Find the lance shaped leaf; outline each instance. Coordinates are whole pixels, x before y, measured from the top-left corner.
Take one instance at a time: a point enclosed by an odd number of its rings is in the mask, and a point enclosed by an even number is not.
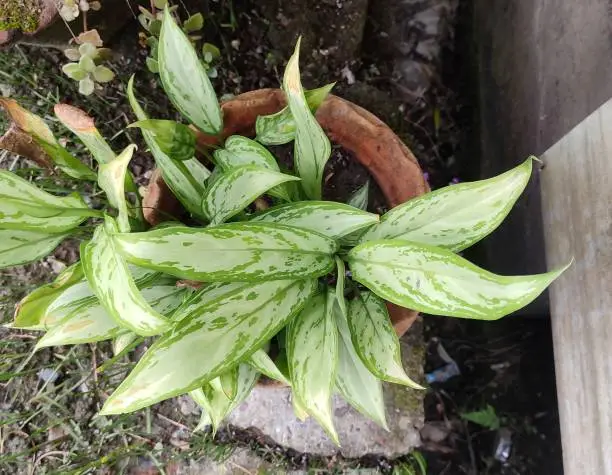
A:
[[[44,257],[51,253],[56,248],[58,244],[71,234],[70,232],[55,234],[40,233],[31,231],[23,231],[15,229],[0,229],[0,269],[8,267],[20,265],[35,261]]]
[[[372,228],[364,235],[361,242],[380,239],[401,239],[445,248],[456,252],[464,249],[481,240],[498,227],[508,214],[528,183],[532,170],[532,157],[521,165],[494,178],[468,183],[462,183],[446,187],[413,199],[391,210],[383,216],[379,225]]]
[[[197,388],[227,371],[259,348],[283,327],[295,313],[299,311],[316,289],[316,280],[288,281],[284,280],[256,284],[244,283],[235,287],[234,291],[195,308],[193,312],[178,322],[171,333],[165,334],[152,345],[133,370],[106,402],[101,413],[110,414],[130,412],[157,402]]]
[[[195,136],[192,130],[184,124],[169,120],[147,119],[141,120],[129,125],[128,128],[135,127],[148,131],[153,134],[158,145],[162,152],[172,159],[181,161],[193,159],[195,151]]]
[[[367,210],[369,199],[369,179],[366,183],[352,194],[347,203],[349,205],[362,210]]]
[[[256,140],[265,145],[280,145],[288,143],[294,140],[295,136],[296,125],[289,107],[285,107],[280,111],[274,114],[262,116],[258,116],[256,122]],[[305,98],[309,108],[314,114],[336,83],[332,83],[316,89],[304,91]]]
[[[86,179],[95,180],[96,176],[92,170],[73,156],[58,143],[50,129],[44,121],[38,116],[21,107],[17,102],[11,99],[4,98],[0,98],[0,106],[3,107],[19,131],[25,133],[39,145],[45,153],[47,157],[51,159],[54,164],[71,177],[78,179]],[[37,157],[26,157],[35,159]],[[39,164],[41,160],[36,160]]]
[[[170,100],[186,119],[204,132],[211,134],[219,134],[223,128],[223,122],[221,110],[214,90],[206,72],[189,39],[176,23],[166,7],[163,16],[163,21],[159,39],[158,54],[159,72],[163,87]]]
[[[321,192],[324,167],[331,153],[331,145],[329,140],[313,115],[306,101],[300,79],[299,64],[299,54],[300,40],[298,40],[295,51],[287,65],[283,80],[283,88],[287,96],[288,105],[296,125],[294,152],[294,158],[295,168],[302,180],[303,189],[309,199],[316,200],[321,198]]]
[[[299,178],[251,165],[247,165],[230,169],[219,176],[209,188],[203,201],[203,209],[205,214],[210,217],[211,224],[219,224],[239,213],[258,197],[277,185],[290,181],[299,181]]]
[[[179,227],[169,227],[143,233],[117,234],[113,240],[127,260],[139,266],[164,272],[180,278],[208,282],[234,282],[316,277],[326,274],[333,268],[337,244],[325,236],[302,229],[273,223],[231,223],[202,229]]]
[[[116,356],[123,352],[131,344],[136,341],[139,336],[133,332],[129,331],[121,334],[114,338],[112,344],[113,354]]]
[[[290,382],[277,367],[276,365],[268,355],[264,349],[259,349],[251,355],[247,362],[254,368],[261,373],[272,379],[279,381],[290,386]]]
[[[106,217],[104,225],[97,228],[91,241],[82,247],[81,254],[82,265],[89,284],[103,306],[118,324],[140,335],[147,336],[155,335],[170,329],[170,322],[160,314],[151,308],[139,291],[129,271],[127,264],[117,251],[116,245],[113,239],[113,233],[117,232],[117,227],[111,218]]]
[[[278,223],[302,228],[317,232],[333,239],[337,239],[358,230],[378,223],[378,215],[366,212],[345,204],[326,201],[302,201],[273,207],[254,216],[250,221],[255,222],[265,222]]]
[[[354,347],[346,317],[337,304],[334,308],[334,314],[339,336],[338,349],[338,367],[336,375],[336,387],[342,396],[346,400],[358,411],[388,431],[386,419],[382,385],[380,380],[370,372],[361,360]]]
[[[318,421],[334,442],[339,445],[338,436],[333,424],[331,401],[336,374],[338,358],[338,336],[333,314],[333,308],[336,298],[333,292],[313,296],[301,312],[291,322],[288,328],[287,339],[287,351],[289,370],[294,396],[298,401],[298,408],[302,408]]]
[[[232,168],[247,165],[253,165],[258,167],[280,172],[277,162],[273,155],[264,147],[255,141],[241,136],[234,135],[227,138],[223,149],[216,150],[214,153],[215,161],[223,170],[227,171]],[[270,195],[287,201],[291,201],[291,193],[289,189],[286,185],[280,185],[267,191]]]
[[[346,319],[347,313],[347,309],[345,297],[344,293],[345,285],[346,270],[345,265],[340,257],[336,256],[335,259],[337,268],[336,287],[335,291],[337,303],[342,314]]]
[[[106,193],[109,203],[118,210],[118,214],[117,221],[120,232],[130,232],[130,227],[126,197],[125,196],[125,179],[128,165],[136,148],[136,145],[129,145],[122,153],[110,161],[99,166],[98,175],[98,184]]]
[[[479,268],[450,251],[437,247],[400,240],[369,241],[356,247],[347,255],[353,278],[387,300],[401,306],[432,314],[487,320],[495,320],[526,306],[545,290],[568,266],[543,274],[520,276],[500,276]]]
[[[133,332],[126,332],[126,328],[120,325],[110,315],[101,303],[96,299],[77,308],[56,324],[40,339],[36,346],[37,348],[50,346],[78,344],[101,341],[117,337],[119,341],[115,347],[117,354],[138,336]],[[142,289],[141,294],[153,309],[161,314],[169,314],[181,303],[185,290],[172,285],[160,284],[162,285],[151,285]]]
[[[155,160],[156,164],[160,169],[165,182],[172,192],[192,215],[199,218],[206,219],[201,206],[202,198],[206,192],[204,184],[210,175],[210,171],[195,158],[183,161],[177,161],[173,160],[161,150],[151,131],[141,129],[142,134]],[[149,119],[135,97],[133,87],[133,75],[128,82],[127,91],[127,96],[136,117],[141,121]]]
[[[424,389],[420,385],[411,380],[405,373],[402,364],[399,339],[393,327],[384,301],[371,292],[363,291],[354,299],[349,301],[347,319],[354,348],[368,370],[378,378],[386,381],[404,385],[417,389]]]
[[[238,367],[235,367],[220,375],[219,379],[221,386],[222,391],[228,399],[233,401],[237,394],[238,386]]]

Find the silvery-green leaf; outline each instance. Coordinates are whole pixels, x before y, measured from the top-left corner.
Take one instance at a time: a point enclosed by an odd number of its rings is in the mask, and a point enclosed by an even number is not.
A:
[[[185,299],[181,305],[177,308],[173,315],[173,321],[179,321],[190,315],[196,310],[204,305],[225,295],[232,294],[235,290],[244,287],[242,282],[231,283],[223,282],[218,282],[209,284],[193,293]]]
[[[299,403],[298,407],[303,409],[309,414],[316,419],[335,443],[339,444],[338,436],[333,424],[331,401],[336,374],[338,358],[338,336],[333,314],[333,308],[336,298],[332,291],[312,297],[301,312],[290,322],[287,335],[287,352],[290,377],[293,392]]]
[[[307,420],[309,416],[309,414],[306,410],[302,402],[301,403],[296,394],[292,391],[291,398],[292,406],[294,414],[296,418],[303,422]]]
[[[145,130],[153,134],[156,142],[162,152],[172,159],[182,161],[189,160],[194,157],[196,141],[194,133],[190,128],[183,124],[169,120],[146,119],[140,120],[127,127],[137,127],[144,131]]]
[[[118,335],[113,341],[112,345],[113,353],[115,356],[119,354],[127,348],[131,343],[135,341],[138,336],[136,333],[129,331]]]
[[[176,23],[166,7],[159,39],[158,58],[160,76],[164,90],[173,104],[186,119],[203,131],[210,134],[219,134],[223,128],[223,122],[221,110],[214,90],[211,84],[205,69],[201,63],[189,39]]]
[[[47,312],[49,307],[62,293],[71,288],[83,279],[84,275],[80,263],[78,262],[63,270],[52,283],[47,284],[37,288],[21,300],[16,308],[14,326],[16,328],[39,329],[44,329],[50,324],[47,320]]]
[[[367,210],[368,206],[369,196],[369,179],[366,183],[352,194],[347,203],[349,205],[362,210]]]
[[[527,305],[539,295],[564,271],[566,267],[542,274],[522,276],[502,276],[491,273],[476,266],[448,250],[402,240],[369,241],[356,247],[348,255],[348,260],[354,279],[387,300],[401,306],[432,314],[487,320],[495,320],[511,313]]]
[[[87,302],[74,310],[58,323],[51,327],[38,343],[36,348],[51,346],[77,344],[100,341],[115,338],[120,339],[118,345],[113,345],[120,349],[117,353],[134,339],[124,335],[136,336],[135,332],[126,332],[126,328],[113,319],[99,301]],[[169,314],[181,303],[184,290],[171,285],[152,285],[142,289],[142,295],[154,310],[162,314]]]
[[[15,229],[0,229],[0,268],[3,268],[25,264],[42,258],[51,253],[57,246],[61,242],[71,234],[69,232],[58,234],[49,234],[30,231],[22,231]]]
[[[165,182],[184,207],[194,216],[205,219],[201,205],[205,190],[204,184],[211,173],[195,158],[184,161],[176,161],[167,156],[160,148],[151,132],[142,129],[143,136],[155,160],[156,164],[160,169]],[[133,75],[128,82],[127,91],[127,97],[134,112],[139,120],[146,120],[147,116],[135,98],[133,87]]]
[[[44,230],[50,233],[65,233],[75,228],[85,220],[89,216],[97,216],[98,212],[94,210],[90,210],[86,208],[77,209],[71,208],[55,208],[0,196],[0,229],[11,229],[27,231],[37,231]]]
[[[302,228],[317,232],[333,239],[337,239],[365,227],[378,223],[378,216],[341,203],[322,201],[302,201],[273,207],[254,216],[250,221],[279,223]]]
[[[381,381],[368,370],[361,360],[354,348],[345,314],[341,312],[339,306],[335,305],[334,310],[335,319],[339,334],[338,365],[336,376],[336,387],[342,396],[346,400],[356,409],[364,415],[374,421],[382,427],[388,430],[385,412],[385,406]]]
[[[118,248],[128,261],[142,267],[158,270],[180,278],[206,282],[223,282],[318,277],[330,271],[334,265],[333,253],[338,249],[334,241],[319,234],[302,229],[273,223],[231,223],[202,229],[181,227],[170,227],[142,233],[119,234],[113,237]]]
[[[200,404],[199,403],[201,410],[201,414],[200,419],[197,425],[194,429],[193,431],[195,432],[202,431],[208,427],[212,425],[212,419],[206,409]],[[192,395],[192,397],[196,403],[197,403],[196,399]],[[196,391],[198,390],[193,390]]]
[[[331,153],[331,145],[329,140],[315,118],[306,101],[300,79],[299,62],[299,54],[300,40],[298,40],[295,51],[287,65],[283,80],[283,88],[287,96],[288,104],[296,125],[294,152],[294,158],[295,168],[302,180],[302,187],[307,197],[312,200],[321,199],[321,192],[324,167]]]
[[[98,171],[98,183],[101,189],[105,191],[110,205],[118,210],[117,222],[120,232],[130,232],[130,227],[127,203],[125,195],[125,179],[128,165],[136,148],[136,145],[128,145],[119,155],[108,162],[100,165]]]
[[[263,116],[258,116],[256,122],[256,139],[261,143],[267,145],[280,145],[288,143],[294,140],[296,127],[294,120],[289,107],[285,107],[280,111],[274,114]],[[325,86],[312,90],[306,90],[304,93],[307,103],[311,111],[315,113],[318,108],[336,83],[332,83]]]
[[[366,233],[361,242],[380,239],[401,239],[445,248],[456,252],[464,249],[483,239],[501,224],[524,189],[529,180],[532,169],[532,157],[521,165],[494,178],[468,183],[462,183],[446,187],[413,199],[391,210],[383,216],[379,225],[374,227]]]
[[[361,291],[354,300],[349,301],[347,319],[354,348],[364,364],[373,375],[382,380],[404,385],[418,389],[424,389],[412,380],[405,374],[402,364],[399,339],[390,320],[385,302],[372,292]]]
[[[206,382],[224,373],[258,349],[274,335],[300,310],[316,289],[316,280],[297,281],[277,281],[258,283],[245,283],[233,292],[203,305],[177,323],[172,332],[164,335],[155,342],[128,376],[106,402],[101,413],[108,414],[131,412],[154,403],[200,387]]]
[[[268,355],[265,350],[259,349],[251,355],[247,362],[260,372],[270,378],[281,382],[287,385],[291,385],[289,381],[277,367],[270,357]]]
[[[229,400],[233,401],[237,394],[238,386],[238,367],[234,367],[219,376],[219,380],[221,385],[222,391]]]
[[[346,271],[344,261],[339,257],[337,256],[335,257],[337,269],[337,279],[335,292],[338,306],[344,317],[346,318],[347,314],[347,309],[346,302],[344,294],[345,284]]]
[[[219,176],[209,188],[203,202],[203,209],[205,214],[210,217],[211,224],[219,224],[239,213],[257,198],[272,188],[289,181],[299,181],[299,178],[251,165],[247,165],[230,169]]]
[[[104,224],[96,229],[93,239],[81,249],[81,262],[89,284],[103,306],[118,324],[142,336],[151,336],[164,332],[170,328],[169,321],[160,314],[151,308],[137,288],[128,268],[127,264],[118,251],[112,235],[117,231],[117,227],[111,218],[106,217]]]
[[[73,178],[82,179],[96,179],[96,175],[91,169],[67,152],[56,140],[47,124],[38,116],[21,107],[14,99],[0,98],[0,104],[8,114],[10,118],[17,126],[21,130],[32,137],[43,149],[49,157],[60,169]]]
[[[247,165],[253,165],[258,167],[280,172],[277,162],[273,155],[264,147],[255,141],[241,136],[235,135],[226,139],[223,149],[216,150],[214,153],[215,161],[223,170],[227,171],[232,168]],[[288,188],[284,185],[279,186],[269,190],[268,193],[273,196],[277,197],[286,201],[290,201],[291,195]]]

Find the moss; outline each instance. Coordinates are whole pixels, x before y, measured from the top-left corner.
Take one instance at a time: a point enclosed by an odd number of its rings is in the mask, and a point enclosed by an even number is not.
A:
[[[40,9],[38,0],[2,0],[0,3],[0,31],[14,29],[18,29],[24,32],[33,32],[38,28]]]

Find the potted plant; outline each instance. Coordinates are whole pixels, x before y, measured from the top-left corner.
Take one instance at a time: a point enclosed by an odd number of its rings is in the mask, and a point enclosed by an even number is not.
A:
[[[381,380],[421,389],[402,369],[397,332],[403,333],[417,312],[493,321],[532,302],[564,269],[531,276],[499,276],[474,266],[456,253],[487,236],[500,224],[524,188],[531,173],[532,159],[496,178],[444,188],[430,193],[412,154],[382,122],[360,108],[328,94],[329,86],[304,93],[299,79],[298,45],[284,72],[283,91],[265,90],[243,95],[220,106],[204,68],[190,42],[166,9],[158,46],[159,73],[165,92],[190,125],[148,118],[138,103],[130,80],[127,91],[139,127],[159,169],[141,205],[127,167],[135,146],[131,145],[117,156],[96,130],[93,120],[77,108],[60,104],[54,109],[59,119],[83,141],[99,164],[96,174],[59,145],[44,122],[9,100],[1,100],[19,133],[28,135],[54,165],[75,179],[96,180],[108,199],[104,209],[90,209],[79,195],[54,196],[7,171],[0,171],[0,266],[26,263],[48,254],[63,239],[78,232],[83,237],[80,261],[66,269],[55,281],[32,292],[19,303],[12,327],[45,331],[37,347],[81,343],[112,339],[115,353],[126,353],[146,337],[157,338],[128,376],[107,400],[101,414],[127,413],[186,392],[203,407],[202,424],[217,427],[226,415],[245,399],[262,374],[292,386],[294,408],[298,418],[313,416],[337,443],[329,402],[335,389],[364,415],[386,426]],[[354,152],[382,187],[392,209],[381,217],[354,206],[321,200],[323,170],[331,150],[326,130],[333,140]],[[294,173],[282,173],[274,157],[262,144],[294,142]],[[96,219],[93,235],[80,225],[87,219]],[[210,170],[194,156],[202,153],[215,168]],[[393,303],[394,328],[385,301]],[[183,208],[188,217],[182,222],[175,220]],[[267,352],[274,344],[275,359]]]

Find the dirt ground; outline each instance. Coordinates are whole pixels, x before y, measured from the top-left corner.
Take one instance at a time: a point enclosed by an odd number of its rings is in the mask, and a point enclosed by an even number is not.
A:
[[[94,417],[104,400],[135,362],[126,358],[114,360],[108,343],[46,349],[32,354],[36,334],[0,329],[0,473],[176,473],[181,464],[200,459],[222,460],[238,448],[247,448],[270,464],[271,470],[308,469],[318,473],[339,473],[348,468],[372,468],[385,473],[420,473],[413,457],[392,461],[373,456],[358,460],[309,457],[271,445],[256,434],[226,429],[213,440],[209,433],[191,433],[198,421],[198,410],[188,398],[167,401],[137,413],[114,417]],[[426,335],[430,349],[426,370],[430,372],[443,364],[436,350],[439,341],[458,365],[462,373],[443,383],[433,385],[426,402],[427,423],[438,432],[434,440],[425,439],[423,450],[431,474],[561,474],[560,449],[549,321],[509,318],[497,323],[484,323],[424,316]],[[310,80],[319,85],[331,80],[339,81],[334,92],[364,106],[384,119],[414,151],[433,188],[469,177],[471,155],[465,145],[470,132],[471,87],[462,68],[465,51],[456,48],[462,41],[451,36],[443,46],[444,65],[431,82],[429,90],[417,101],[409,100],[393,67],[394,49],[381,49],[381,23],[371,14],[365,26],[366,34],[358,60],[350,64],[350,75],[342,68],[322,68],[318,76],[310,71]],[[88,99],[77,94],[75,84],[60,73],[58,65],[63,61],[60,52],[23,46],[0,52],[0,86],[21,103],[49,119],[54,130],[86,159],[84,151],[52,118],[52,106],[57,102],[70,102],[89,111],[96,118],[99,129],[117,151],[132,141],[140,146],[131,167],[140,185],[146,184],[153,164],[138,134],[124,129],[134,119],[126,100],[124,85],[132,74],[136,74],[136,91],[151,116],[175,117],[156,77],[144,68],[145,51],[138,42],[136,21],[129,23],[111,45],[116,52],[112,65],[118,79]],[[211,2],[205,39],[219,45],[223,52],[214,84],[220,94],[235,94],[262,87],[278,87],[283,68],[283,54],[270,45],[268,33],[270,26],[255,1]],[[36,285],[49,280],[76,257],[76,242],[66,243],[44,262],[0,272],[0,321],[9,322],[15,303]],[[341,149],[335,149],[326,171],[326,197],[342,201],[369,179],[366,171]],[[512,450],[506,464],[494,459],[497,431],[464,421],[459,414],[481,409],[491,404],[502,423],[512,434]],[[73,185],[45,177],[26,163],[4,156],[0,165],[42,181],[48,189],[65,190]],[[381,213],[385,205],[375,183],[371,182],[370,209]],[[56,381],[44,380],[42,370],[56,374]],[[140,345],[135,354],[141,354],[147,345]],[[462,1],[458,15],[467,8]]]

